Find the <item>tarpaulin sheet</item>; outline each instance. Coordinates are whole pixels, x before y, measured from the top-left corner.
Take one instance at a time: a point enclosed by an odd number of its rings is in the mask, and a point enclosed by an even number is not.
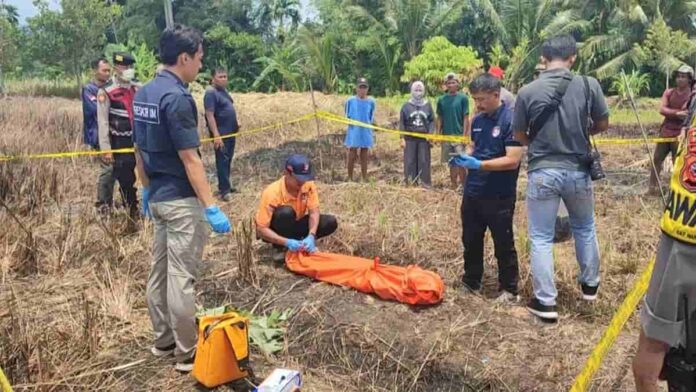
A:
[[[318,252],[313,254],[307,254],[299,252],[286,252],[286,266],[293,272],[311,277],[318,280],[342,286],[350,287],[364,293],[373,293],[384,300],[392,300],[413,305],[423,305],[440,303],[444,294],[444,283],[438,274],[413,265],[406,267],[380,264],[377,259],[373,260],[345,255]]]

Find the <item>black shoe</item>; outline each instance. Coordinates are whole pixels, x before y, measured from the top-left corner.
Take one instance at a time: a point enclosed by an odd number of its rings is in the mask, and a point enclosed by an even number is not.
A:
[[[596,286],[590,286],[585,284],[581,284],[581,288],[583,295],[583,299],[587,301],[592,301],[596,300],[598,291],[599,284]]]
[[[475,285],[471,283],[465,282],[467,281],[462,281],[461,291],[462,290],[464,290],[472,294],[478,295],[482,292],[481,291],[480,285]]]
[[[539,318],[543,321],[552,323],[557,321],[558,317],[557,308],[555,304],[550,306],[541,304],[537,298],[533,297],[529,302],[527,306],[527,310],[531,313]]]
[[[160,347],[154,346],[151,348],[151,352],[154,356],[159,357],[165,357],[173,354],[175,350],[177,344],[173,344],[165,347]]]

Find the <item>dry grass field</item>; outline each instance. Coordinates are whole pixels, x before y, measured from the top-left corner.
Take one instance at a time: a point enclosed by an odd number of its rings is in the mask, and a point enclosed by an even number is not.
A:
[[[313,120],[239,138],[233,171],[233,183],[240,191],[222,207],[237,228],[252,218],[261,189],[280,175],[283,158],[293,151],[309,154],[317,167],[322,210],[339,216],[339,232],[318,245],[324,250],[367,257],[379,256],[383,262],[404,265],[415,263],[440,273],[448,287],[442,305],[417,309],[299,277],[269,261],[269,249],[256,240],[251,244],[256,284],[247,283],[239,273],[238,255],[249,242],[243,235],[211,237],[206,249],[197,294],[201,306],[212,307],[227,304],[259,314],[292,308],[293,314],[287,324],[283,351],[273,356],[252,350],[253,367],[260,376],[279,366],[302,369],[307,391],[394,391],[566,391],[622,299],[656,248],[661,201],[643,196],[647,185],[648,159],[643,146],[602,147],[608,178],[595,184],[597,222],[602,259],[600,300],[590,306],[582,301],[575,277],[578,270],[572,241],[555,246],[560,318],[556,325],[541,324],[528,315],[523,306],[495,306],[491,298],[496,291],[496,266],[489,237],[483,297],[460,293],[458,284],[463,267],[459,207],[461,196],[446,188],[446,166],[434,165],[434,189],[426,190],[402,185],[402,162],[398,139],[381,133],[370,163],[370,183],[346,183],[342,125]],[[144,298],[152,231],[149,222],[138,234],[124,236],[125,212],[103,221],[95,214],[97,159],[80,157],[55,160],[32,160],[0,163],[0,365],[18,391],[176,391],[201,390],[189,376],[176,374],[170,362],[150,357],[151,329]],[[0,101],[0,156],[81,149],[81,107],[78,101],[55,98],[15,98]],[[295,117],[312,111],[310,94],[285,93],[272,95],[250,94],[234,96],[244,131]],[[592,391],[633,391],[629,365],[635,348],[638,322],[632,317],[593,381]],[[526,173],[520,175],[515,225],[524,301],[531,293],[525,206]],[[341,113],[342,98],[316,94],[319,108]],[[212,145],[202,147],[211,183],[215,182]],[[393,123],[397,112],[381,106],[377,121],[381,126]],[[439,148],[434,148],[433,160],[439,160]]]

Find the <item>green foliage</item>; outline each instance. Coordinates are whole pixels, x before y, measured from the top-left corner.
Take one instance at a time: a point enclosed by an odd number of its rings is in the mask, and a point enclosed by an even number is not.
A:
[[[337,87],[338,79],[335,62],[337,55],[333,41],[333,34],[329,33],[321,35],[317,34],[306,28],[302,28],[299,32],[298,36],[306,56],[306,64],[314,77],[318,77],[321,82],[321,89],[327,93],[333,93]]]
[[[282,350],[285,331],[284,324],[289,320],[292,315],[292,309],[287,309],[282,312],[274,309],[269,316],[259,316],[251,315],[249,334],[251,344],[254,345],[266,354],[272,354]]]
[[[110,5],[101,0],[62,0],[60,10],[55,11],[48,8],[48,3],[43,1],[37,2],[40,13],[36,16],[28,19],[29,39],[29,45],[32,58],[49,65],[61,65],[65,71],[71,74],[78,80],[89,61],[99,53],[104,46],[106,39],[105,33],[106,29],[121,12],[120,5]]]
[[[460,71],[465,78],[485,64],[502,66],[506,72],[505,86],[513,91],[530,80],[544,40],[554,35],[570,33],[582,40],[576,70],[598,77],[606,87],[621,69],[648,74],[649,89],[644,91],[653,95],[661,94],[673,69],[681,63],[695,64],[696,0],[594,0],[590,2],[537,0],[173,0],[173,8],[176,22],[199,28],[205,35],[203,80],[214,66],[223,65],[228,68],[231,88],[237,91],[302,90],[311,86],[329,93],[352,94],[355,78],[362,76],[369,78],[373,95],[397,95],[405,91],[405,83],[416,77],[426,78],[431,91],[436,90],[445,70]],[[109,48],[127,48],[137,56],[136,74],[144,81],[153,76],[160,33],[165,27],[162,0],[61,0],[58,10],[48,8],[49,0],[37,0],[39,13],[20,28],[17,8],[0,1],[0,89],[3,76],[28,78],[63,79],[70,74],[77,84],[87,65],[109,43]],[[452,43],[446,48],[467,48],[465,64],[448,52],[426,54],[424,44],[442,36]],[[314,12],[303,11],[310,2]]]
[[[684,63],[693,63],[692,61],[696,59],[696,44],[682,31],[675,31],[668,26],[663,19],[658,19],[651,24],[647,31],[647,35],[641,46],[641,55],[640,60],[643,65],[650,67],[662,73],[666,82],[667,88],[669,78],[672,72]]]
[[[441,86],[443,77],[449,72],[453,72],[457,73],[463,83],[470,81],[480,70],[482,66],[482,61],[477,57],[477,53],[469,47],[459,47],[454,45],[444,37],[435,37],[423,43],[423,51],[411,60],[405,63],[405,69],[404,74],[401,79],[404,82],[409,82],[415,80],[423,80],[430,94],[434,94]]]
[[[18,62],[18,58],[19,32],[15,16],[17,16],[11,11],[16,9],[6,10],[0,7],[0,95],[5,94],[4,77],[5,73],[14,69]]]
[[[221,65],[227,67],[230,88],[236,91],[247,91],[251,89],[254,81],[264,69],[256,60],[265,56],[265,44],[260,36],[247,33],[240,33],[232,32],[229,27],[218,24],[205,33],[205,50],[204,63],[206,70],[210,73],[215,66]],[[268,89],[269,85],[261,83],[258,87]]]
[[[631,92],[633,96],[636,100],[641,94],[649,89],[649,75],[640,73],[634,70],[630,74],[626,74],[622,73],[614,77],[611,86],[610,90],[618,94],[619,98],[619,103],[624,103],[629,100]]]
[[[267,91],[284,91],[291,89],[298,91],[304,90],[302,81],[303,77],[302,52],[298,45],[291,43],[278,47],[274,47],[270,55],[259,58],[255,60],[259,64],[263,65],[263,69],[252,86],[255,90],[263,85],[269,86]]]

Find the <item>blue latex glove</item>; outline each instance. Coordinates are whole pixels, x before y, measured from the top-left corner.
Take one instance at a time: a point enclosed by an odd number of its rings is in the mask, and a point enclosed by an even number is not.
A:
[[[302,240],[302,245],[305,251],[309,253],[313,253],[317,251],[317,250],[315,242],[315,236],[310,234]]]
[[[481,165],[481,161],[471,156],[464,153],[460,153],[459,155],[451,159],[450,163],[456,166],[462,167],[467,169],[476,170],[480,169]]]
[[[151,216],[149,208],[149,187],[143,187],[142,190],[141,212],[142,217],[147,217],[151,218]]]
[[[226,215],[222,212],[218,206],[215,205],[205,208],[205,212],[206,218],[208,222],[211,226],[214,232],[219,233],[228,233],[231,229],[231,225]]]
[[[285,245],[290,251],[295,252],[302,250],[302,246],[303,248],[302,242],[294,239],[287,239]]]

